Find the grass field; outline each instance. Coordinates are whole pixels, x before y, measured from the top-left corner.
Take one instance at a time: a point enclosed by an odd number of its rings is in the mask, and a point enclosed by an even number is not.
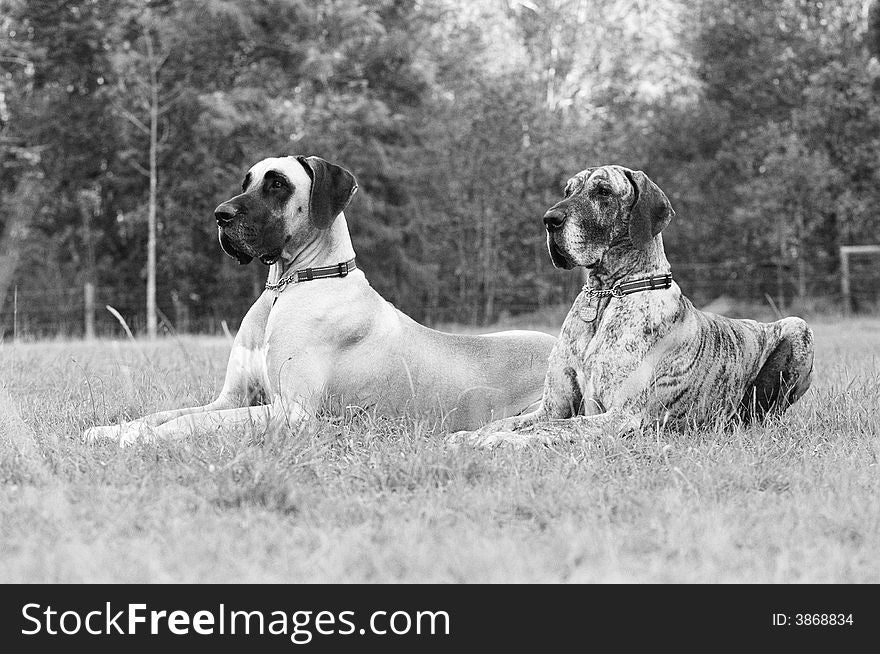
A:
[[[221,382],[229,344],[225,339],[191,338],[162,340],[154,344],[118,341],[0,344],[0,582],[344,582],[348,581],[415,582],[880,582],[880,319],[813,323],[817,347],[814,385],[801,402],[776,423],[726,432],[654,433],[545,448],[485,451],[449,447],[424,425],[361,418],[344,421],[312,421],[301,434],[275,434],[256,444],[247,434],[221,439],[204,435],[180,441],[120,449],[112,445],[85,446],[76,438],[85,426],[212,399]]]

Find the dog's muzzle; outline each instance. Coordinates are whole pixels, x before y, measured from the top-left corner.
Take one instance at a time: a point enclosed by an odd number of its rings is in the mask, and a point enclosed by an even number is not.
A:
[[[563,210],[555,208],[551,208],[544,214],[543,223],[548,231],[552,231],[557,229],[563,225],[566,219],[566,215]]]
[[[547,244],[551,260],[555,268],[570,269],[574,266],[569,259],[563,252],[559,245],[556,241],[559,235],[558,231],[564,224],[566,220],[566,214],[564,210],[555,207],[548,210],[543,217],[543,222],[547,231]]]
[[[225,226],[230,224],[239,214],[238,209],[224,202],[215,209],[214,214],[216,220],[219,226]]]

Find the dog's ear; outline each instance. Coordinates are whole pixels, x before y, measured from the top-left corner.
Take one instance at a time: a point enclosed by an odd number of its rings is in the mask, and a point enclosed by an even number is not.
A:
[[[625,170],[625,174],[633,186],[635,197],[630,209],[629,235],[632,242],[638,249],[647,249],[653,238],[667,226],[675,214],[667,197],[663,192],[644,172]]]
[[[252,261],[253,257],[240,252],[233,247],[230,241],[226,236],[221,229],[218,228],[218,232],[221,249],[229,256],[237,260],[240,265],[244,265],[249,263]]]
[[[308,157],[298,156],[297,160],[304,166],[312,181],[309,212],[311,221],[320,229],[328,229],[333,221],[346,207],[358,188],[357,182],[353,174],[344,168],[330,163],[319,157],[314,156]]]

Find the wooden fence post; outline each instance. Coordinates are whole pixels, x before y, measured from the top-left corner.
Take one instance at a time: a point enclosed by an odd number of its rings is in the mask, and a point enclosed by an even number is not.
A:
[[[846,246],[840,246],[841,273],[841,291],[843,306],[843,315],[848,317],[851,311],[851,297],[850,280],[849,257],[849,253]]]
[[[851,245],[849,246],[840,246],[839,250],[840,254],[841,268],[841,292],[843,304],[843,311],[845,316],[851,315],[852,305],[850,255],[855,254],[880,254],[880,245]]]

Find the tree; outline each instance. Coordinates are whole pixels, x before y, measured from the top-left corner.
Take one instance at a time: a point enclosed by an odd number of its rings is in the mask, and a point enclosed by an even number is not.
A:
[[[233,79],[226,70],[234,70],[234,57],[240,57],[244,34],[251,24],[244,10],[248,3],[217,0],[207,3],[194,3],[181,0],[164,0],[147,3],[131,2],[122,7],[114,31],[112,57],[114,81],[112,106],[129,127],[124,133],[126,147],[119,153],[125,162],[146,180],[146,330],[150,338],[155,337],[158,327],[157,283],[164,267],[164,280],[176,279],[166,263],[176,255],[189,259],[192,245],[187,238],[173,242],[173,250],[166,253],[164,266],[157,253],[160,232],[175,231],[175,221],[172,217],[176,196],[184,191],[172,171],[186,170],[180,161],[185,159],[193,120],[197,120],[201,110],[199,92],[212,90],[219,84]],[[172,304],[179,310],[187,293],[172,289],[164,295],[175,298]],[[225,48],[217,48],[217,38],[229,38]],[[167,215],[164,221],[157,216],[160,209]],[[165,181],[160,179],[163,169],[168,171]]]
[[[746,280],[761,280],[768,262],[777,270],[775,282],[756,286],[755,293],[780,293],[780,282],[793,264],[795,296],[833,290],[838,246],[876,193],[876,142],[877,124],[875,90],[877,67],[869,63],[864,46],[865,23],[862,0],[829,3],[788,0],[784,2],[732,4],[713,0],[704,0],[696,5],[683,25],[682,39],[692,51],[699,87],[686,103],[672,98],[657,110],[660,126],[650,144],[653,167],[673,171],[683,195],[673,199],[679,223],[688,231],[676,230],[667,245],[698,253],[701,260],[733,261],[730,251],[738,253],[734,274],[746,273]]]
[[[117,72],[117,99],[114,105],[121,116],[148,139],[148,163],[145,168],[134,156],[128,156],[128,162],[149,180],[147,207],[146,317],[147,336],[152,339],[157,336],[156,273],[157,214],[158,192],[159,118],[168,111],[182,91],[178,84],[165,85],[162,71],[172,51],[162,41],[163,33],[172,28],[169,21],[160,19],[148,3],[128,11],[126,30],[131,32],[130,40],[123,41],[123,48],[114,56],[114,67]],[[131,110],[124,105],[129,103]]]
[[[880,1],[874,0],[870,3],[868,18],[868,31],[867,38],[869,47],[872,53],[876,57],[880,57]]]
[[[10,247],[4,266],[8,273],[28,284],[51,286],[77,275],[70,263],[76,261],[79,214],[69,201],[79,188],[92,187],[102,176],[101,163],[113,146],[113,138],[95,139],[94,134],[101,131],[103,104],[100,96],[101,72],[104,61],[102,36],[106,4],[95,0],[75,2],[10,2],[0,20],[0,63],[11,66],[0,87],[7,115],[0,117],[2,124],[2,193],[9,194],[9,206],[15,208],[6,227],[7,234],[28,234]]]
[[[27,236],[27,229],[33,221],[40,207],[39,181],[35,165],[39,158],[39,148],[30,145],[22,134],[20,126],[22,117],[15,115],[33,92],[34,62],[39,55],[25,40],[16,41],[15,37],[20,26],[11,14],[0,15],[0,69],[7,73],[0,76],[0,143],[3,147],[0,156],[0,198],[5,209],[0,220],[0,316],[3,315],[4,303],[21,258],[21,247]]]
[[[0,25],[0,191],[7,210],[0,217],[6,253],[0,287],[14,285],[56,307],[53,329],[93,314],[80,289],[94,287],[96,304],[113,304],[137,330],[155,333],[165,318],[206,330],[239,318],[262,288],[266,270],[259,264],[238,268],[217,248],[212,208],[237,190],[243,170],[266,155],[318,154],[353,169],[361,185],[348,213],[360,263],[381,294],[420,320],[493,322],[512,312],[567,305],[580,286],[578,276],[552,269],[547,260],[540,217],[556,200],[566,177],[591,164],[618,163],[645,170],[670,196],[678,216],[663,237],[678,276],[687,282],[689,262],[713,264],[699,269],[705,292],[686,284],[699,302],[718,290],[704,274],[728,275],[730,293],[804,296],[833,287],[838,245],[874,238],[880,165],[879,66],[872,52],[864,0],[731,3],[717,0],[604,3],[597,0],[554,0],[546,2],[439,0],[342,0],[306,3],[299,0],[149,0],[5,0]],[[109,316],[97,311],[94,330],[116,329]]]

